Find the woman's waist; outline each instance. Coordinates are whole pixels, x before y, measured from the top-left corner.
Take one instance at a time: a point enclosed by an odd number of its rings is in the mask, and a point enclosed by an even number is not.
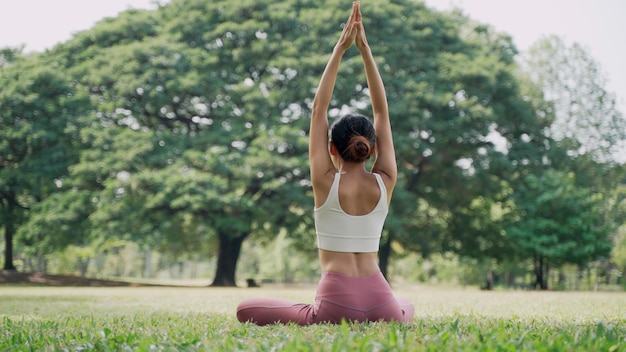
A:
[[[320,262],[322,272],[334,273],[350,277],[366,277],[379,274],[380,273],[380,269],[377,263],[378,256],[377,252],[358,253],[344,252],[337,252],[319,249]]]

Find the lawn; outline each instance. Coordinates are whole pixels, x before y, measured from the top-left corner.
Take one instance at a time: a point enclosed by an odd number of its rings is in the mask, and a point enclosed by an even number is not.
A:
[[[315,287],[244,289],[149,287],[114,287],[100,288],[0,286],[0,350],[5,351],[75,351],[82,350],[117,351],[206,351],[511,351],[626,351],[626,293],[608,292],[562,292],[482,291],[472,288],[418,286],[394,288],[397,293],[412,300],[416,307],[416,317],[412,324],[405,325],[380,323],[331,325],[300,327],[291,325],[262,327],[238,323],[234,316],[235,306],[244,298],[255,296],[271,296],[310,302],[314,296]]]

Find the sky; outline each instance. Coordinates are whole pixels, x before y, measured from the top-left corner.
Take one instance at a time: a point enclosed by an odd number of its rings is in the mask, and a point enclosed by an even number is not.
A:
[[[608,79],[607,90],[616,96],[622,112],[626,113],[626,45],[621,37],[626,31],[626,0],[528,0],[522,1],[500,0],[424,0],[428,6],[441,10],[446,10],[455,7],[461,8],[470,18],[495,26],[496,30],[510,34],[518,48],[523,51],[543,36],[553,34],[559,35],[569,43],[576,42],[584,46],[597,62]],[[149,9],[156,7],[154,0],[13,0],[0,3],[0,47],[25,45],[25,51],[41,51],[68,40],[77,32],[91,28],[96,22],[106,17],[114,17],[120,12],[130,8]],[[376,0],[360,0],[365,11],[368,2]]]
[[[525,51],[536,41],[544,36],[553,34],[561,37],[569,44],[576,42],[584,47],[593,57],[608,80],[606,88],[609,92],[615,94],[621,111],[626,115],[626,48],[623,36],[626,32],[626,1],[622,0],[526,0],[522,1],[500,0],[425,0],[428,6],[441,10],[445,10],[457,7],[470,17],[480,22],[492,25],[496,30],[510,34],[519,50]]]

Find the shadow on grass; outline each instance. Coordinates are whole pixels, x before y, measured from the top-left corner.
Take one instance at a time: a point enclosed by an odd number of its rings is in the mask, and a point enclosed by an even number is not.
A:
[[[110,280],[87,278],[69,275],[55,275],[38,272],[28,273],[19,272],[7,270],[2,270],[0,273],[0,284],[13,284],[30,285],[53,286],[91,287],[124,287],[171,286],[165,285],[142,283],[131,282],[114,280]]]

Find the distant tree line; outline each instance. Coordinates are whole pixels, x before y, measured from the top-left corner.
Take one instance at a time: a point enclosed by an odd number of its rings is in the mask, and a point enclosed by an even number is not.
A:
[[[155,10],[127,10],[42,53],[25,54],[20,49],[4,48],[0,53],[0,217],[5,247],[4,270],[15,270],[13,245],[17,242],[27,255],[36,258],[57,253],[70,246],[100,249],[117,240],[128,240],[175,257],[193,254],[218,258],[212,286],[233,286],[243,243],[253,234],[256,241],[270,241],[283,231],[300,252],[314,252],[316,244],[312,215],[312,199],[306,154],[309,116],[315,87],[349,10],[340,0],[231,1],[174,0]],[[604,89],[604,76],[585,49],[550,36],[520,56],[510,36],[457,12],[439,12],[413,0],[383,1],[364,5],[366,30],[387,89],[399,169],[399,178],[380,248],[381,268],[385,274],[392,258],[401,253],[450,253],[478,261],[532,265],[536,287],[547,289],[547,272],[571,263],[581,268],[625,245],[617,235],[624,222],[625,168],[614,160],[616,149],[626,138],[626,123],[611,94]],[[370,113],[367,86],[357,51],[346,53],[329,115],[333,118],[345,111]]]

